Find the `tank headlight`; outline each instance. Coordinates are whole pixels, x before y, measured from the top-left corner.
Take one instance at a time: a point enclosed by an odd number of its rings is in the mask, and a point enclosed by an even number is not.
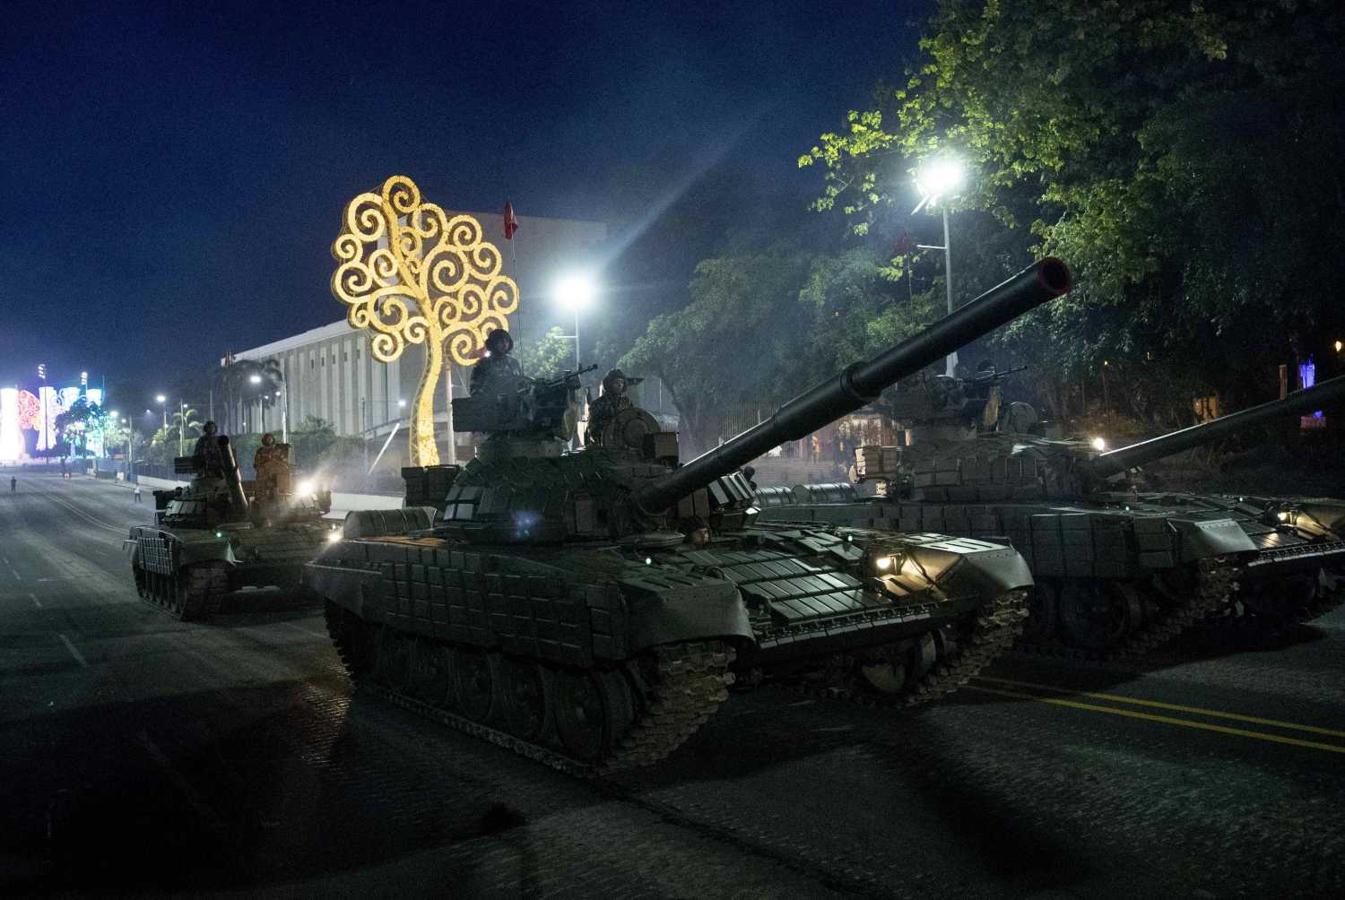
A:
[[[879,577],[894,574],[900,567],[902,560],[899,554],[885,553],[876,553],[871,556],[869,561],[871,573]]]
[[[1107,444],[1104,438],[1099,436],[1091,439],[1091,445],[1093,449],[1099,452],[1105,451],[1107,448]]]
[[[338,542],[342,539],[342,535],[341,531],[335,530],[330,530],[326,537],[327,542],[332,543]]]
[[[298,483],[297,492],[301,495],[312,495],[315,491],[315,486],[312,480],[304,480]]]

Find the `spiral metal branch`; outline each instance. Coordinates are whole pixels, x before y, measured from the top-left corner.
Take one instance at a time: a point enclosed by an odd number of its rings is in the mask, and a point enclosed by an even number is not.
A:
[[[370,330],[373,358],[385,363],[398,359],[409,344],[426,344],[426,362],[411,423],[412,463],[420,466],[439,462],[433,434],[433,396],[447,349],[450,361],[467,367],[477,362],[489,332],[508,326],[508,315],[518,309],[519,295],[516,283],[502,272],[502,253],[485,238],[480,222],[468,214],[449,217],[440,206],[423,201],[419,187],[408,177],[397,175],[386,180],[380,191],[358,194],[345,208],[342,231],[331,247],[337,266],[330,283],[335,297],[347,306],[347,319],[352,328]]]

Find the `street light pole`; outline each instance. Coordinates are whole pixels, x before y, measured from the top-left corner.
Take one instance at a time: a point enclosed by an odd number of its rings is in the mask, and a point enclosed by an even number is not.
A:
[[[924,161],[916,174],[915,183],[922,196],[920,203],[913,209],[913,214],[928,206],[939,203],[940,199],[956,194],[965,183],[966,171],[964,163],[955,157],[944,156]],[[920,249],[937,249],[945,252],[945,280],[947,313],[951,315],[954,310],[949,215],[948,203],[942,204],[943,247],[916,245]],[[955,376],[958,355],[953,351],[945,358],[946,374],[951,377]]]
[[[575,363],[576,371],[582,367],[580,357],[580,343],[579,320],[579,307],[574,308],[574,316],[575,320],[574,325],[575,351]]]
[[[942,210],[943,232],[945,259],[946,304],[947,314],[951,315],[954,311],[951,251],[948,207],[945,203]],[[946,358],[946,374],[950,377],[954,376],[957,363],[957,353],[954,349]]]

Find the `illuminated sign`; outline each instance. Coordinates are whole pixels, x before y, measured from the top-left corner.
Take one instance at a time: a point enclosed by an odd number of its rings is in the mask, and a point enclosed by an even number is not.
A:
[[[0,388],[0,461],[15,462],[25,455],[25,446],[19,422],[19,392],[17,388]]]

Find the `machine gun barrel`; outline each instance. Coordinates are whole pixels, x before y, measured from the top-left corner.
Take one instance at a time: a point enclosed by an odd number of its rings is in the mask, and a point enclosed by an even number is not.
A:
[[[874,401],[884,389],[1041,304],[1065,293],[1071,287],[1071,272],[1059,259],[1046,258],[1027,268],[912,337],[864,363],[858,363],[780,406],[769,418],[640,489],[634,497],[638,506],[651,513],[662,511],[682,497],[753,460],[783,442],[804,437],[819,428]]]
[[[1203,423],[1103,453],[1089,461],[1088,466],[1095,475],[1106,477],[1227,435],[1278,416],[1308,413],[1345,397],[1345,375],[1325,380],[1313,387],[1292,393],[1284,398],[1264,403]]]

